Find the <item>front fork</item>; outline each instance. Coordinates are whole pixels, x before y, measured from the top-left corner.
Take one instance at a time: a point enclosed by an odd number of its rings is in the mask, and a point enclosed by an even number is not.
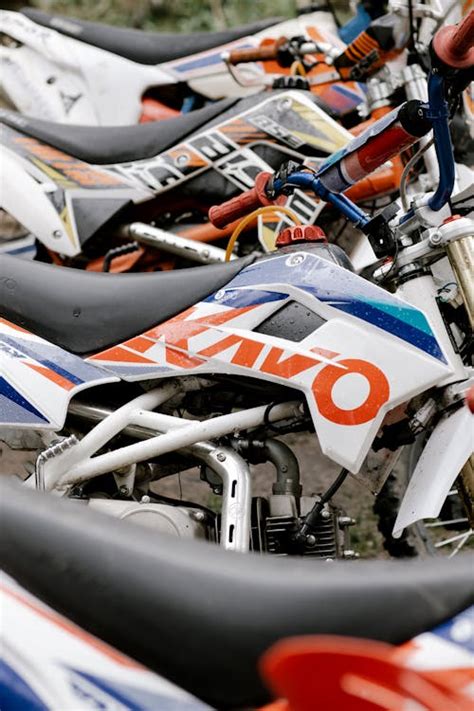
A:
[[[432,275],[416,276],[398,287],[397,293],[411,303],[417,306],[429,316],[437,336],[443,347],[449,361],[454,370],[448,382],[455,382],[466,378],[466,371],[459,354],[455,352],[448,335],[436,299],[436,289]],[[455,276],[459,292],[462,297],[472,330],[474,323],[474,233],[466,234],[445,243],[446,253]],[[471,527],[474,527],[474,458],[472,454],[460,470],[457,487],[465,508]],[[449,240],[449,231],[456,226],[457,219],[447,222],[440,228],[439,232],[445,240]]]

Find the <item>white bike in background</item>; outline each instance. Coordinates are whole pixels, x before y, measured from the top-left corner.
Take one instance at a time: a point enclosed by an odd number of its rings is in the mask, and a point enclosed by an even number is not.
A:
[[[345,47],[337,38],[337,28],[330,12],[309,13],[292,20],[267,19],[250,25],[214,33],[172,34],[155,33],[108,26],[45,13],[26,8],[22,13],[0,11],[0,64],[4,94],[19,112],[49,120],[74,124],[101,125],[124,125],[136,123],[140,120],[154,120],[173,117],[181,111],[201,106],[203,101],[255,93],[259,88],[245,89],[230,76],[221,55],[224,51],[258,46],[263,39],[306,34],[309,27],[316,27],[320,39]]]

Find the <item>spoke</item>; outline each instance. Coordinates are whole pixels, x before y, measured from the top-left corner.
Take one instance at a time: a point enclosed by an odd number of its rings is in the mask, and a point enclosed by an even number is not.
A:
[[[459,543],[449,556],[449,558],[451,558],[455,556],[462,548],[468,539],[474,532],[471,530],[466,533],[464,537]]]
[[[436,548],[440,548],[455,542],[461,539],[468,538],[473,533],[471,530],[466,533],[463,533],[445,540],[434,544],[435,549]]]
[[[444,521],[437,521],[433,523],[426,523],[425,526],[427,528],[432,528],[446,526],[454,524],[464,523],[468,521],[468,519],[466,518],[457,518],[459,519],[455,519]]]

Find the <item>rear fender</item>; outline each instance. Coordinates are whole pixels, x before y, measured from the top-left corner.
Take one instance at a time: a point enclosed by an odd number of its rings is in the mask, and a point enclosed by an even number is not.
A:
[[[67,256],[77,256],[82,250],[82,246],[110,220],[132,202],[138,202],[149,197],[149,192],[137,187],[132,187],[125,178],[99,166],[94,166],[65,153],[22,132],[29,120],[19,115],[9,114],[9,121],[14,122],[16,127],[2,126],[2,167],[9,179],[4,181],[1,206],[30,231],[49,249]]]
[[[68,256],[75,256],[81,252],[81,247],[77,235],[70,230],[68,231],[56,208],[48,195],[54,192],[54,184],[35,179],[32,175],[39,173],[32,165],[27,163],[14,153],[3,146],[0,149],[0,159],[4,173],[9,178],[3,181],[1,201],[1,207],[41,241],[47,248]]]
[[[0,30],[17,42],[0,45],[0,59],[2,63],[2,84],[5,92],[12,102],[21,113],[59,122],[84,123],[93,124],[97,123],[97,118],[87,87],[76,60],[76,55],[70,48],[68,38],[55,31],[35,24],[20,12],[0,12]]]
[[[420,520],[435,518],[439,515],[443,504],[457,476],[473,451],[473,429],[474,417],[466,406],[450,413],[437,424],[427,442],[413,473],[401,504],[392,534],[395,538],[399,538],[406,527]]]

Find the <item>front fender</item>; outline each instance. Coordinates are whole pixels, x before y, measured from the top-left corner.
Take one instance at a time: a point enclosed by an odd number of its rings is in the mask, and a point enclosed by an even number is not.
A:
[[[473,451],[473,416],[466,406],[448,414],[440,421],[434,429],[418,461],[402,501],[392,534],[394,538],[399,538],[405,528],[419,520],[435,518],[439,515],[443,504],[457,476]]]

